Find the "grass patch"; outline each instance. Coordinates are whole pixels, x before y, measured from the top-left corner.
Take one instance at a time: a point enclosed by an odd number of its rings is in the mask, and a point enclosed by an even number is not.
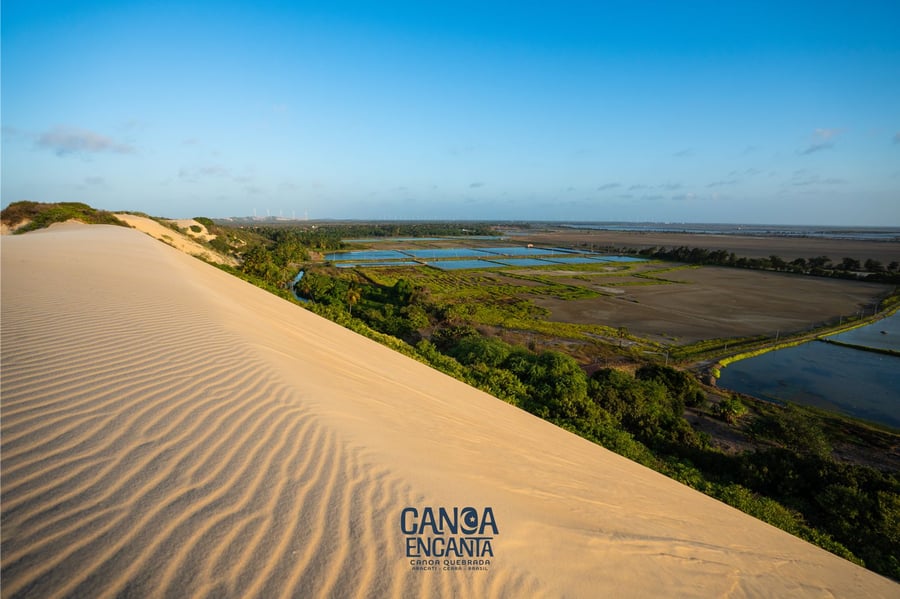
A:
[[[11,204],[0,213],[0,220],[12,228],[25,221],[31,221],[16,229],[14,233],[19,234],[48,227],[54,223],[75,220],[88,224],[106,224],[127,227],[127,225],[118,219],[110,212],[93,208],[87,204],[74,202],[52,203],[43,203],[28,201],[22,201]]]

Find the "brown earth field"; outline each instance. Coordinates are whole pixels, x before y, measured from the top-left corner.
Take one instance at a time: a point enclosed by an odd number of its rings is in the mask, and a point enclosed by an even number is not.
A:
[[[705,339],[737,337],[802,331],[841,317],[873,310],[878,299],[893,290],[891,285],[867,283],[720,267],[708,266],[663,272],[658,275],[676,283],[651,285],[622,285],[606,288],[616,293],[592,299],[568,300],[546,297],[535,298],[536,304],[550,310],[550,321],[626,327],[630,333],[660,342],[683,344]],[[593,288],[604,288],[600,281]]]
[[[524,234],[516,237],[522,241],[543,245],[563,245],[586,244],[598,247],[623,247],[641,249],[655,247],[675,248],[682,246],[734,252],[737,256],[754,257],[765,257],[776,255],[784,259],[808,258],[823,255],[838,263],[843,257],[850,257],[863,262],[868,259],[880,260],[885,265],[893,261],[900,261],[900,243],[890,242],[811,238],[772,237],[679,233],[656,233],[582,230],[578,231],[544,231]]]
[[[843,318],[872,314],[880,301],[894,290],[895,285],[724,267],[698,266],[679,269],[680,263],[651,261],[645,264],[617,264],[606,267],[560,268],[485,269],[476,271],[478,277],[489,277],[524,288],[521,296],[550,311],[549,321],[624,327],[630,334],[666,344],[682,345],[713,338],[727,338],[798,333],[832,323],[836,325]],[[653,234],[595,231],[533,233],[514,238],[517,243],[533,243],[539,246],[613,245],[619,247],[685,246],[724,249],[748,256],[780,255],[784,259],[825,255],[836,261],[847,255],[863,261],[869,257],[887,263],[900,259],[900,243],[800,238],[773,238],[699,234]],[[599,292],[603,296],[586,299],[563,299],[545,294],[525,293],[541,283],[507,275],[535,276]],[[378,243],[370,246],[381,250],[418,248],[481,247],[508,245],[509,241],[485,240],[443,240]]]

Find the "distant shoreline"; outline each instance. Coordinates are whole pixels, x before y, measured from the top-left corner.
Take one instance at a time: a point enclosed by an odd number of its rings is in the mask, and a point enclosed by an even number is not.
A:
[[[656,247],[676,248],[682,246],[733,252],[737,255],[751,258],[775,255],[787,260],[825,256],[838,261],[848,256],[863,261],[871,258],[886,264],[900,260],[900,242],[895,241],[864,239],[847,239],[816,237],[750,235],[726,232],[716,233],[688,232],[620,231],[592,229],[558,229],[553,230],[527,231],[527,239],[535,243],[558,244],[586,244],[595,248],[632,248],[638,250]]]

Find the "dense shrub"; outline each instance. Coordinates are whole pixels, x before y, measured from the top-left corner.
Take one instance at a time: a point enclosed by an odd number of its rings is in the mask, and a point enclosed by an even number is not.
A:
[[[756,420],[751,428],[751,432],[756,435],[776,442],[802,455],[810,454],[825,457],[831,453],[831,446],[824,431],[818,422],[792,404],[782,407],[775,407],[772,413],[767,413]]]
[[[645,364],[636,371],[635,378],[642,380],[654,380],[663,384],[672,396],[687,406],[698,407],[705,403],[706,398],[697,380],[691,373],[666,366],[655,364]]]
[[[720,401],[713,406],[713,413],[721,419],[731,424],[734,424],[747,413],[747,407],[743,404],[739,398],[735,396],[731,396]]]
[[[53,203],[41,203],[29,201],[23,201],[10,204],[0,214],[0,220],[9,226],[14,227],[26,220],[31,221],[15,230],[16,233],[22,233],[47,227],[54,223],[75,220],[89,224],[108,224],[122,226],[128,226],[109,212],[95,209],[86,204],[73,202]]]

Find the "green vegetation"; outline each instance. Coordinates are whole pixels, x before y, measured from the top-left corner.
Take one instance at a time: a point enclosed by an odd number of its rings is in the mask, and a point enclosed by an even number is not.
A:
[[[776,350],[797,346],[807,341],[805,340],[790,340],[779,343],[774,343],[758,349],[731,355],[718,361],[722,367],[737,361],[754,357]]]
[[[428,237],[455,237],[496,236],[497,232],[490,223],[420,222],[375,223],[349,222],[298,226],[296,222],[283,223],[268,223],[260,226],[252,225],[248,228],[259,230],[308,230],[320,232],[328,237],[336,239],[351,239],[405,237],[415,238]]]
[[[831,448],[839,443],[888,448],[898,442],[895,432],[867,428],[844,418],[791,406],[753,405],[734,395],[720,396],[700,385],[691,373],[667,366],[644,358],[641,349],[661,349],[621,329],[600,324],[580,325],[546,321],[547,311],[533,301],[539,298],[571,299],[592,297],[593,291],[545,275],[486,271],[450,272],[427,268],[337,269],[315,260],[318,252],[341,248],[340,229],[293,229],[281,227],[226,228],[199,220],[223,240],[229,251],[243,259],[239,269],[225,269],[289,299],[287,285],[301,268],[305,273],[295,290],[310,301],[304,307],[579,435],[846,558],[900,581],[900,481],[897,472],[837,461]],[[558,348],[574,341],[592,344],[593,354],[633,365],[635,374],[616,368],[599,368],[590,375],[568,351],[538,350],[536,343],[512,343],[499,336],[516,339],[556,339]],[[753,450],[740,452],[718,449],[709,435],[692,426],[686,415],[747,436]],[[577,266],[578,276],[636,276],[626,267]],[[689,347],[695,355],[742,343],[734,340],[709,340]],[[664,278],[666,268],[640,273],[651,284],[674,284]],[[742,340],[749,352],[755,344],[772,340],[761,337]],[[377,236],[374,232],[354,230],[353,236]],[[391,234],[413,236],[397,227]]]
[[[601,369],[588,378],[573,359],[557,352],[536,353],[477,335],[471,328],[462,327],[436,336],[447,354],[471,372],[492,373],[493,389],[479,386],[547,420],[672,477],[770,523],[854,561],[896,578],[900,577],[896,524],[900,514],[900,481],[897,476],[862,466],[839,464],[830,458],[830,449],[822,429],[795,408],[781,408],[755,426],[759,437],[775,439],[781,446],[732,456],[712,448],[707,437],[695,431],[684,417],[685,402],[701,403],[701,388],[689,374],[654,364],[639,369],[635,376],[612,369]],[[731,397],[716,403],[711,412],[731,422],[736,422],[749,411],[737,397]],[[507,373],[502,380],[496,374]]]
[[[822,342],[844,347],[852,348],[857,350],[896,356],[900,356],[900,351],[887,348],[881,348],[844,342],[824,337],[817,340]]]
[[[863,279],[874,282],[900,283],[900,271],[897,264],[893,262],[885,268],[878,260],[868,259],[862,265],[858,259],[844,256],[840,262],[834,264],[828,256],[818,256],[807,259],[801,258],[788,262],[775,255],[764,258],[737,257],[734,253],[723,250],[710,250],[703,248],[691,248],[682,246],[675,248],[649,248],[639,251],[640,255],[665,260],[695,264],[713,265],[820,276],[855,279]]]
[[[734,396],[724,398],[714,405],[713,410],[713,414],[731,424],[736,424],[748,411],[747,407],[741,402],[740,398]]]
[[[13,202],[0,213],[0,220],[12,228],[25,221],[30,221],[14,230],[16,234],[23,233],[47,227],[54,223],[75,220],[88,224],[108,224],[122,226],[127,226],[108,211],[98,210],[86,204],[73,202],[53,203],[41,203],[29,201]]]

